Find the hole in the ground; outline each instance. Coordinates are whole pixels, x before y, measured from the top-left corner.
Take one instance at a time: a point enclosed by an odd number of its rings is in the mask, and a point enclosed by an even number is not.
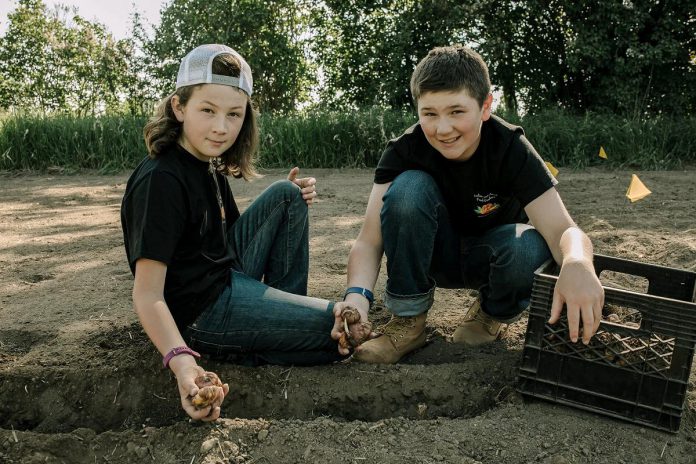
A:
[[[34,345],[38,344],[55,337],[56,333],[24,331],[16,330],[0,330],[0,365],[11,362],[24,355],[30,351]]]
[[[22,282],[29,284],[33,284],[42,282],[43,281],[55,279],[55,275],[48,273],[26,273],[21,279]]]
[[[453,364],[384,366],[352,364],[305,368],[286,368],[275,366],[251,368],[211,363],[207,365],[230,384],[231,392],[223,407],[224,417],[255,418],[293,418],[306,420],[321,416],[329,416],[351,420],[375,421],[383,418],[400,417],[427,419],[438,417],[473,417],[491,408],[501,397],[500,392],[515,382],[517,356],[511,353],[496,355],[478,353],[466,362]],[[111,367],[88,369],[63,368],[49,370],[26,366],[0,372],[0,428],[30,429],[39,432],[65,432],[79,428],[89,428],[99,432],[140,426],[145,423],[155,426],[167,425],[185,418],[176,395],[176,381],[168,374],[151,365],[148,359],[146,367],[115,371]]]

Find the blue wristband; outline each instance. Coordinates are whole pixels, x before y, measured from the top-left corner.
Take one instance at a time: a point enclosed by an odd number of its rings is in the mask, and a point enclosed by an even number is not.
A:
[[[372,292],[370,290],[360,287],[348,287],[344,295],[344,300],[347,295],[353,293],[361,294],[363,296],[367,299],[370,305],[372,304],[374,300],[374,296]]]

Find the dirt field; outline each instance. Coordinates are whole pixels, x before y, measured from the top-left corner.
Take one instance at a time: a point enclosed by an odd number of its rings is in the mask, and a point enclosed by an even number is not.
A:
[[[0,175],[0,463],[298,463],[556,463],[696,463],[696,374],[692,368],[680,431],[673,434],[542,401],[524,399],[515,391],[527,317],[514,324],[504,339],[480,350],[461,347],[446,342],[475,295],[469,290],[439,290],[428,320],[429,344],[396,366],[377,366],[352,363],[314,368],[246,367],[204,362],[232,386],[223,408],[223,418],[214,424],[190,423],[179,408],[174,378],[160,367],[160,358],[139,327],[129,299],[133,280],[125,261],[118,212],[127,176],[16,176]],[[597,252],[696,272],[696,171],[637,172],[654,194],[632,205],[624,196],[632,172],[592,171],[561,171],[559,189],[572,215],[592,238]],[[312,170],[304,173],[318,177],[320,201],[312,208],[310,294],[326,298],[339,298],[344,287],[348,249],[357,234],[371,185],[371,170]],[[251,184],[233,180],[233,189],[242,209],[282,172],[273,172]],[[378,322],[387,318],[378,303],[375,317]]]

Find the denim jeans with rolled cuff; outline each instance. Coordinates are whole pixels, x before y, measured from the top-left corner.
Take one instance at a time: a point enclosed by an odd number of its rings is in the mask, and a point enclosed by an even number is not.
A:
[[[479,291],[483,311],[497,320],[505,322],[513,320],[528,307],[535,270],[552,255],[541,235],[529,224],[505,224],[492,229],[481,236],[462,237],[453,227],[442,194],[433,178],[423,171],[413,170],[400,173],[389,187],[383,198],[383,206],[380,214],[384,251],[387,258],[387,276],[385,306],[394,314],[401,316],[413,316],[428,311],[433,303],[435,288],[471,288]]]
[[[333,362],[342,359],[337,350],[337,343],[329,336],[334,323],[332,301],[306,296],[309,260],[308,241],[308,209],[298,187],[289,181],[278,181],[265,190],[244,212],[231,228],[238,260],[237,269],[231,271],[230,280],[217,301],[204,311],[183,333],[190,346],[214,358],[246,365],[274,364],[287,365],[313,365]]]

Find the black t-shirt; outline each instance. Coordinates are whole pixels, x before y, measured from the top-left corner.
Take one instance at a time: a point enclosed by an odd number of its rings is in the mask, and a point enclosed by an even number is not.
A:
[[[464,236],[477,236],[492,228],[503,224],[524,222],[528,220],[523,208],[557,183],[538,154],[525,137],[521,127],[512,125],[493,115],[482,124],[480,143],[469,161],[451,161],[441,155],[427,140],[419,123],[415,124],[399,137],[390,141],[382,155],[375,172],[374,183],[381,184],[391,182],[401,173],[408,170],[421,170],[428,173],[434,178],[442,193],[455,229]]]
[[[228,228],[238,219],[240,215],[226,178],[217,172],[213,176],[208,162],[200,161],[176,143],[155,159],[147,158],[142,161],[129,178],[121,207],[121,218],[126,252],[131,271],[135,274],[135,262],[142,257],[167,264],[164,297],[177,324],[181,328],[193,322],[198,315],[218,297],[230,277],[230,268],[235,266],[236,260],[231,234],[224,230],[214,177],[218,183]]]

